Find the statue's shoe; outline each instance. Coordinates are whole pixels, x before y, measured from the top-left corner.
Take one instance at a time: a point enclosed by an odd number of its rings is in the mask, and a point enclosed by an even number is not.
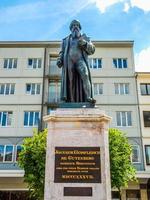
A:
[[[96,100],[93,98],[89,97],[88,99],[87,97],[87,102],[94,104],[96,103]]]

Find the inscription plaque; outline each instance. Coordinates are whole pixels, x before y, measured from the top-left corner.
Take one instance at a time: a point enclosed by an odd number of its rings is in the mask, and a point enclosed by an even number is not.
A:
[[[101,183],[101,178],[100,151],[100,147],[55,147],[55,167],[54,182],[57,183]]]
[[[92,188],[90,187],[64,187],[64,196],[92,196]]]

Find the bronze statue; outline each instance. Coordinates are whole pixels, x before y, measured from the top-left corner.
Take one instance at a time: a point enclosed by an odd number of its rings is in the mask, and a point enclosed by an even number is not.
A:
[[[62,47],[58,57],[57,62],[58,67],[62,67],[62,72],[61,93],[61,100],[65,102],[86,102],[95,103],[95,100],[93,99],[92,88],[91,78],[90,71],[88,63],[88,55],[92,55],[95,51],[95,48],[88,37],[84,34],[80,33],[81,29],[81,25],[79,21],[77,20],[73,20],[70,25],[70,29],[71,33],[68,37],[64,38],[62,42]]]

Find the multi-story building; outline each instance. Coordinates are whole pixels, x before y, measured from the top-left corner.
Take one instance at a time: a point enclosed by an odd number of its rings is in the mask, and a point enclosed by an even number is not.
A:
[[[42,108],[42,100],[43,78],[43,71],[45,50],[38,45],[31,43],[15,43],[17,42],[9,43],[5,42],[0,44],[0,190],[5,192],[0,192],[0,199],[17,199],[17,195],[19,195],[19,191],[26,190],[25,183],[24,185],[23,180],[24,172],[18,168],[17,163],[18,152],[20,151],[22,142],[25,137],[32,136],[34,127],[38,127],[40,117]]]
[[[61,70],[56,65],[56,61],[60,48],[60,41],[53,41],[49,42],[0,42],[0,195],[10,195],[10,198],[18,192],[11,191],[27,191],[26,185],[23,182],[23,172],[17,165],[17,155],[21,148],[20,146],[24,137],[32,136],[34,128],[43,129],[45,126],[42,121],[42,117],[58,107],[60,100],[60,90]],[[100,109],[105,110],[108,115],[112,117],[111,127],[116,127],[126,132],[128,138],[133,147],[133,152],[131,159],[138,171],[137,176],[139,179],[139,183],[130,183],[129,188],[123,189],[122,195],[124,199],[132,199],[132,198],[145,200],[146,190],[144,186],[145,182],[144,162],[142,140],[141,136],[142,132],[140,121],[139,109],[134,64],[133,45],[133,41],[94,41],[96,49],[95,53],[91,56],[89,60],[93,84],[94,96]],[[117,198],[117,192],[113,190],[113,199]],[[22,192],[24,196],[26,194]]]
[[[137,73],[136,74],[137,83],[137,87],[139,106],[140,118],[141,124],[142,140],[144,156],[145,173],[144,171],[143,176],[145,179],[144,186],[147,190],[148,199],[150,199],[150,133],[149,135],[150,131],[150,73],[148,72],[139,72]]]

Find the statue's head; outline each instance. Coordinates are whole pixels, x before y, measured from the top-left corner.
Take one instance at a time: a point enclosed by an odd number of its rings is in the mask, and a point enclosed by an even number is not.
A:
[[[80,22],[78,20],[74,20],[70,23],[70,27],[69,27],[72,32],[74,28],[77,28],[81,30],[82,27],[81,26]]]

